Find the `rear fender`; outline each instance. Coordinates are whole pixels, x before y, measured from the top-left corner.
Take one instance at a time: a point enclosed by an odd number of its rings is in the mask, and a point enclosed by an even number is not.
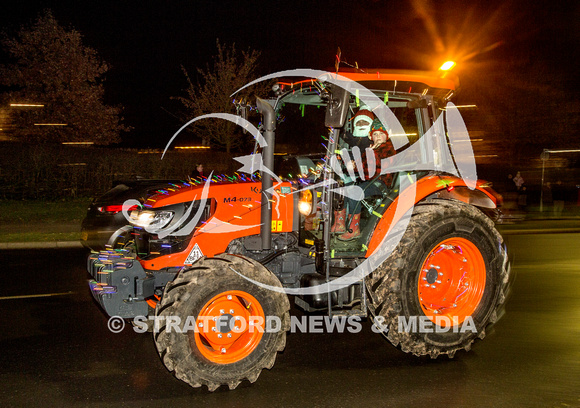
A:
[[[477,189],[471,190],[464,186],[459,186],[451,189],[446,188],[438,191],[425,198],[426,199],[435,198],[452,200],[451,199],[456,200],[482,208],[493,209],[498,207],[498,203],[482,190]]]
[[[501,205],[501,196],[488,187],[488,183],[481,180],[477,181],[475,189],[470,190],[462,179],[451,175],[432,175],[418,180],[415,185],[407,188],[399,195],[387,209],[380,220],[369,242],[367,251],[365,255],[367,258],[379,247],[391,226],[396,224],[414,205],[422,201],[430,198],[453,199],[461,201],[475,206],[493,209]],[[403,208],[396,212],[398,205],[407,205],[407,208]],[[413,192],[416,188],[415,196],[413,198]]]

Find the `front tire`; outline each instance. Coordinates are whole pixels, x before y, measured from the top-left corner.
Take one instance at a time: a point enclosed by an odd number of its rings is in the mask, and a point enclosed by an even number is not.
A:
[[[434,359],[442,353],[453,357],[457,350],[469,350],[474,339],[485,337],[486,329],[498,320],[501,316],[508,289],[509,265],[503,240],[490,219],[475,207],[458,201],[433,200],[416,206],[406,231],[397,247],[386,261],[372,273],[367,281],[367,288],[371,302],[370,310],[375,320],[388,330],[382,331],[390,341],[404,351],[418,356],[429,355]]]
[[[156,309],[156,316],[160,326],[159,331],[155,335],[156,346],[164,364],[178,378],[194,387],[207,386],[211,392],[223,384],[234,390],[243,379],[255,382],[263,368],[272,368],[278,351],[284,350],[289,321],[289,302],[285,293],[273,291],[254,284],[241,276],[267,285],[282,288],[278,279],[262,265],[253,260],[233,255],[225,254],[215,258],[202,258],[190,268],[182,271],[175,280],[167,285],[163,296]],[[189,319],[193,324],[181,333],[168,323],[177,316],[182,324]],[[264,330],[264,323],[260,328],[260,318],[263,322],[273,317],[280,322],[280,327],[274,327],[275,330]],[[253,327],[249,320],[255,321]]]

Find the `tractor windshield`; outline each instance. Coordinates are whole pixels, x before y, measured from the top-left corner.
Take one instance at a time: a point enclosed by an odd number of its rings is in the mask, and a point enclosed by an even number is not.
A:
[[[325,119],[326,103],[314,87],[310,86],[292,90],[277,100],[276,107],[277,118],[276,133],[276,155],[317,155],[323,157],[327,152],[329,128],[325,127]],[[423,95],[411,93],[397,93],[393,95],[383,90],[373,90],[374,94],[390,109],[402,127],[402,131],[390,132],[389,136],[396,150],[400,151],[415,143],[432,123],[428,118],[425,122],[424,117],[430,117],[421,108],[413,106],[410,102],[419,100]],[[347,137],[353,134],[354,126],[353,120],[358,111],[362,108],[374,111],[381,109],[379,105],[369,107],[365,106],[355,95],[351,95],[347,120],[341,132],[340,147],[350,148],[354,139]],[[357,135],[362,140],[369,135]]]

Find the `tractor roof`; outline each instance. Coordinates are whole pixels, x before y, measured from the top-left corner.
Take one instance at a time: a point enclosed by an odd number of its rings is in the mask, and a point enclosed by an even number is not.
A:
[[[338,74],[359,83],[367,88],[371,90],[389,91],[395,93],[415,93],[432,95],[436,98],[444,98],[448,97],[459,88],[459,81],[457,76],[452,73],[437,71],[398,70],[376,69],[359,69],[343,68],[338,71]],[[282,79],[278,82],[286,89],[291,89],[302,88],[311,84],[315,79],[302,79],[293,78],[291,79]],[[332,76],[332,71],[328,73]]]
[[[454,74],[438,71],[399,70],[375,69],[365,69],[364,71],[353,69],[346,68],[339,70],[339,74],[355,81],[363,83],[370,82],[374,83],[387,82],[410,82],[421,83],[433,88],[437,88],[455,91],[459,86],[459,82],[458,77]]]

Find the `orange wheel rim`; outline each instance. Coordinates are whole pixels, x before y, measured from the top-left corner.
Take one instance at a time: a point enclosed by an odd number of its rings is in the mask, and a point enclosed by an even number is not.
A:
[[[227,291],[215,296],[203,306],[196,320],[196,326],[194,332],[195,345],[204,357],[215,363],[228,364],[242,360],[254,351],[260,342],[264,331],[265,317],[262,307],[255,297],[243,291]]]
[[[468,317],[472,315],[481,301],[484,292],[486,280],[486,272],[485,263],[480,251],[471,241],[463,238],[456,237],[442,241],[430,251],[422,266],[418,282],[418,294],[422,310],[430,320],[444,327],[448,324],[455,325],[460,324]]]

